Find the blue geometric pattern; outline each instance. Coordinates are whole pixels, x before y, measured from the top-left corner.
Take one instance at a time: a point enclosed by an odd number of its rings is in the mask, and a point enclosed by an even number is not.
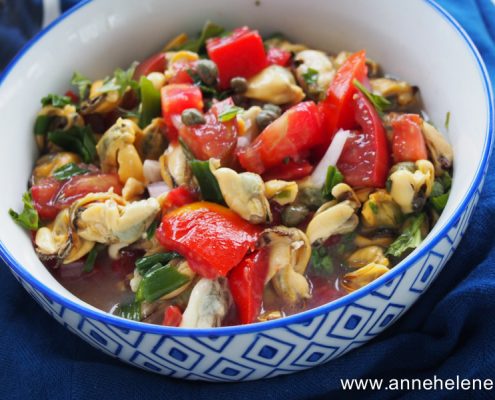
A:
[[[71,309],[65,307],[39,292],[29,284],[16,276],[31,296],[54,318],[95,347],[130,364],[155,373],[194,380],[217,381],[235,381],[268,378],[309,368],[331,360],[367,342],[396,321],[429,286],[441,270],[464,234],[471,214],[479,197],[478,191],[457,222],[433,248],[406,270],[370,292],[324,314],[310,317],[306,320],[257,332],[236,335],[200,336],[168,336],[126,329],[82,315]]]

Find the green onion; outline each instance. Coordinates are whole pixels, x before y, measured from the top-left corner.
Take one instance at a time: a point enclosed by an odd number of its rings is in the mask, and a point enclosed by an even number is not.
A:
[[[87,273],[91,272],[94,268],[95,263],[98,253],[99,249],[97,245],[95,245],[88,254],[84,263],[83,272]]]
[[[244,109],[240,107],[234,106],[233,106],[219,114],[217,119],[221,122],[227,122],[235,118],[238,113],[244,111]]]
[[[23,210],[20,214],[16,212],[12,209],[9,209],[9,214],[16,223],[22,227],[29,230],[34,230],[38,229],[39,217],[37,212],[34,207],[32,197],[30,192],[25,192],[22,197],[22,201],[24,205]]]
[[[308,68],[306,72],[302,74],[302,77],[308,86],[314,85],[317,83],[319,72],[316,70],[310,67],[311,68]]]
[[[158,226],[159,222],[158,218],[157,220],[156,218],[151,224],[147,230],[146,232],[146,236],[148,240],[151,240],[155,234],[155,232]]]
[[[81,100],[85,98],[88,91],[91,86],[92,83],[90,79],[84,76],[78,72],[74,72],[74,73],[71,80],[71,84],[76,87],[78,88],[80,101]]]
[[[52,175],[55,179],[60,180],[65,180],[77,175],[81,175],[89,172],[89,170],[88,169],[80,168],[77,164],[73,163],[68,163],[56,169]]]
[[[153,84],[149,79],[144,76],[142,76],[139,83],[141,99],[142,104],[141,107],[141,113],[139,121],[139,126],[142,128],[146,127],[152,120],[154,118],[160,115],[161,111],[161,99],[160,92],[155,88]]]
[[[371,201],[369,201],[368,204],[370,208],[373,213],[373,214],[377,215],[379,211],[378,208],[377,204],[375,202]]]
[[[325,183],[322,189],[322,193],[325,198],[332,199],[333,197],[331,193],[333,187],[342,182],[344,178],[342,174],[337,167],[331,165],[328,166],[326,178]]]
[[[206,21],[205,25],[204,25],[200,35],[197,40],[191,40],[173,50],[188,50],[196,53],[200,53],[204,51],[206,42],[208,39],[219,36],[225,31],[224,28],[210,21]]]
[[[334,269],[333,261],[331,257],[325,248],[321,246],[322,247],[316,247],[312,249],[311,257],[312,269],[320,275],[330,275],[333,273]]]
[[[146,272],[139,285],[136,295],[136,300],[140,301],[144,300],[148,302],[152,302],[167,294],[172,292],[187,283],[190,279],[189,277],[179,272],[175,267],[171,267],[169,264],[165,265],[158,263]]]
[[[441,195],[433,197],[430,197],[429,200],[430,203],[437,212],[441,213],[445,207],[448,201],[450,193],[450,190],[445,193]]]
[[[218,183],[215,177],[212,173],[209,167],[209,161],[204,161],[194,160],[190,162],[191,169],[199,184],[202,196],[204,200],[214,202],[219,204],[226,205]]]
[[[395,241],[391,243],[387,250],[385,254],[387,255],[391,255],[395,257],[400,257],[406,250],[413,249],[419,246],[422,240],[421,231],[421,227],[425,218],[425,214],[421,213],[421,214],[414,216],[409,217],[405,223],[405,227],[403,231]]]
[[[54,116],[44,115],[40,115],[36,118],[34,126],[34,134],[37,135],[46,135],[49,129],[50,125],[54,118]]]
[[[81,156],[82,160],[86,163],[92,163],[96,156],[96,146],[95,148],[96,141],[90,126],[73,126],[66,130],[56,130],[48,133],[48,140],[59,146],[65,150],[74,152]]]
[[[391,102],[383,96],[372,93],[365,87],[355,78],[353,81],[354,86],[362,92],[365,96],[373,105],[380,115],[383,115],[385,109],[391,105]]]
[[[165,265],[173,259],[181,256],[177,253],[173,252],[167,252],[165,253],[159,253],[144,257],[143,257],[135,261],[136,268],[141,275],[145,275],[153,266],[159,263]]]
[[[114,314],[123,318],[136,321],[140,321],[142,319],[141,304],[140,302],[132,302],[124,305],[120,304],[115,308]]]
[[[67,96],[62,96],[54,94],[49,94],[43,98],[42,97],[41,102],[43,106],[47,106],[51,105],[55,107],[62,108],[66,105],[71,104],[71,98]]]

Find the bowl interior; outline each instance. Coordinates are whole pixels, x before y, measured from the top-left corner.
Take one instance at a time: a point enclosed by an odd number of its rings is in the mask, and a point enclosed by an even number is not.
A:
[[[72,73],[77,70],[92,78],[103,77],[118,67],[124,67],[157,51],[171,38],[181,32],[196,33],[208,18],[229,28],[247,24],[265,34],[283,32],[291,39],[331,52],[366,49],[370,57],[378,61],[387,72],[419,86],[426,109],[433,122],[447,135],[454,148],[455,168],[452,192],[448,205],[426,242],[430,241],[449,220],[469,190],[488,151],[486,133],[490,118],[486,91],[480,69],[468,46],[449,22],[425,1],[392,2],[385,0],[366,1],[352,0],[330,1],[261,0],[259,6],[253,1],[232,0],[228,2],[217,0],[202,2],[187,0],[176,2],[157,0],[143,0],[139,2],[122,2],[117,8],[113,2],[90,2],[57,24],[34,43],[8,72],[0,88],[0,118],[4,143],[0,148],[0,176],[4,184],[0,198],[0,240],[17,261],[42,284],[76,303],[85,304],[59,285],[39,261],[32,247],[30,236],[12,222],[7,213],[8,208],[19,209],[36,152],[32,131],[34,118],[40,107],[40,99],[48,93],[63,93],[67,90]],[[447,111],[451,114],[448,132],[443,128]]]

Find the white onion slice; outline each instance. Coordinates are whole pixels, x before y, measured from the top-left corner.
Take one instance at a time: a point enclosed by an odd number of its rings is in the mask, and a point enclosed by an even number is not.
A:
[[[148,185],[147,187],[150,197],[156,198],[163,194],[169,192],[171,189],[165,182],[161,181],[159,182],[155,182]]]
[[[337,163],[342,153],[345,143],[351,132],[347,130],[340,129],[335,135],[331,143],[323,157],[318,164],[311,175],[311,179],[315,186],[320,187],[325,183],[328,166],[333,165],[334,167]]]
[[[143,174],[145,179],[148,184],[160,181],[162,180],[160,169],[160,165],[158,161],[154,160],[150,160],[148,159],[144,161],[143,166]]]

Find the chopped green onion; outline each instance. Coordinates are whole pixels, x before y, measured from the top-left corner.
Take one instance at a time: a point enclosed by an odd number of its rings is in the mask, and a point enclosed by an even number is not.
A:
[[[65,180],[77,175],[81,175],[89,172],[89,170],[88,169],[80,168],[77,164],[73,163],[68,163],[58,168],[54,171],[52,175],[55,179],[60,180]]]
[[[147,230],[146,232],[146,236],[148,240],[151,240],[155,234],[157,227],[158,227],[159,221],[158,219],[155,219],[151,224]]]
[[[165,253],[159,253],[144,257],[140,258],[135,262],[136,268],[141,275],[145,275],[147,271],[148,271],[155,265],[159,263],[165,265],[173,259],[181,256],[177,253],[173,252],[167,252]]]
[[[430,203],[437,212],[441,213],[445,207],[448,201],[450,193],[450,190],[445,193],[441,195],[433,197],[430,197],[429,200]]]
[[[370,208],[373,213],[373,214],[377,215],[379,211],[378,208],[377,204],[375,202],[371,201],[369,201],[368,204]]]
[[[49,94],[43,98],[42,97],[41,102],[43,106],[47,106],[51,105],[55,107],[63,108],[66,105],[71,104],[71,98],[67,96],[62,96],[54,94]]]
[[[91,80],[78,72],[75,72],[72,77],[71,82],[72,85],[77,87],[79,92],[79,97],[82,101],[85,98],[88,91],[92,84]]]
[[[220,204],[225,205],[224,199],[218,183],[215,177],[212,173],[209,167],[209,161],[204,161],[194,160],[190,162],[191,169],[199,184],[202,196],[204,200],[214,202]]]
[[[218,120],[221,122],[227,122],[235,118],[239,112],[241,112],[245,110],[241,107],[233,106],[218,115]]]
[[[74,152],[81,156],[82,160],[86,163],[92,163],[96,156],[96,146],[95,148],[96,141],[93,132],[89,126],[73,126],[66,130],[56,130],[48,133],[48,140],[59,146],[65,150]]]
[[[99,248],[95,245],[88,254],[84,263],[83,272],[87,273],[91,272],[94,268],[95,262],[98,254]]]
[[[331,257],[325,248],[321,246],[322,247],[316,247],[312,249],[311,257],[312,269],[320,275],[329,275],[333,273],[334,269],[333,261]]]
[[[332,195],[331,192],[334,186],[342,182],[344,178],[342,174],[337,167],[331,165],[328,166],[326,178],[325,183],[322,189],[322,193],[325,198],[332,199]]]
[[[410,249],[413,249],[419,246],[422,240],[421,231],[421,227],[425,218],[425,214],[421,213],[420,215],[414,216],[409,217],[405,223],[405,227],[403,231],[395,241],[391,243],[386,252],[386,255],[391,255],[395,257],[399,257],[405,252]]]
[[[34,134],[37,135],[46,135],[49,129],[50,125],[54,118],[54,116],[44,115],[38,115],[35,121],[34,130]]]
[[[139,121],[139,126],[142,128],[146,127],[152,120],[154,118],[160,115],[161,111],[161,99],[160,92],[155,88],[153,84],[149,79],[144,76],[142,76],[139,83],[142,104],[141,109],[141,115]]]
[[[141,302],[134,302],[126,304],[120,304],[115,308],[114,314],[123,318],[136,321],[141,321],[142,317],[141,306]]]
[[[220,36],[225,30],[224,28],[210,21],[206,21],[204,26],[198,39],[190,40],[184,44],[173,50],[188,50],[196,53],[200,53],[204,50],[205,46],[207,40],[214,37]]]
[[[353,81],[354,86],[362,92],[365,96],[373,105],[380,115],[383,115],[385,109],[391,105],[391,102],[383,96],[375,94],[371,92],[360,82],[355,78]]]
[[[16,212],[12,209],[9,209],[9,214],[16,223],[22,227],[29,230],[34,230],[38,229],[39,217],[37,212],[33,204],[32,197],[30,192],[25,192],[22,197],[22,201],[24,205],[23,210],[20,214]]]
[[[158,263],[148,270],[140,282],[136,295],[136,300],[139,301],[145,300],[148,302],[152,302],[186,284],[190,279],[189,277],[179,272],[175,267],[171,267],[169,264],[165,265]]]
[[[319,72],[316,70],[310,67],[311,68],[308,68],[306,72],[302,74],[302,77],[308,86],[314,85],[317,83]]]

